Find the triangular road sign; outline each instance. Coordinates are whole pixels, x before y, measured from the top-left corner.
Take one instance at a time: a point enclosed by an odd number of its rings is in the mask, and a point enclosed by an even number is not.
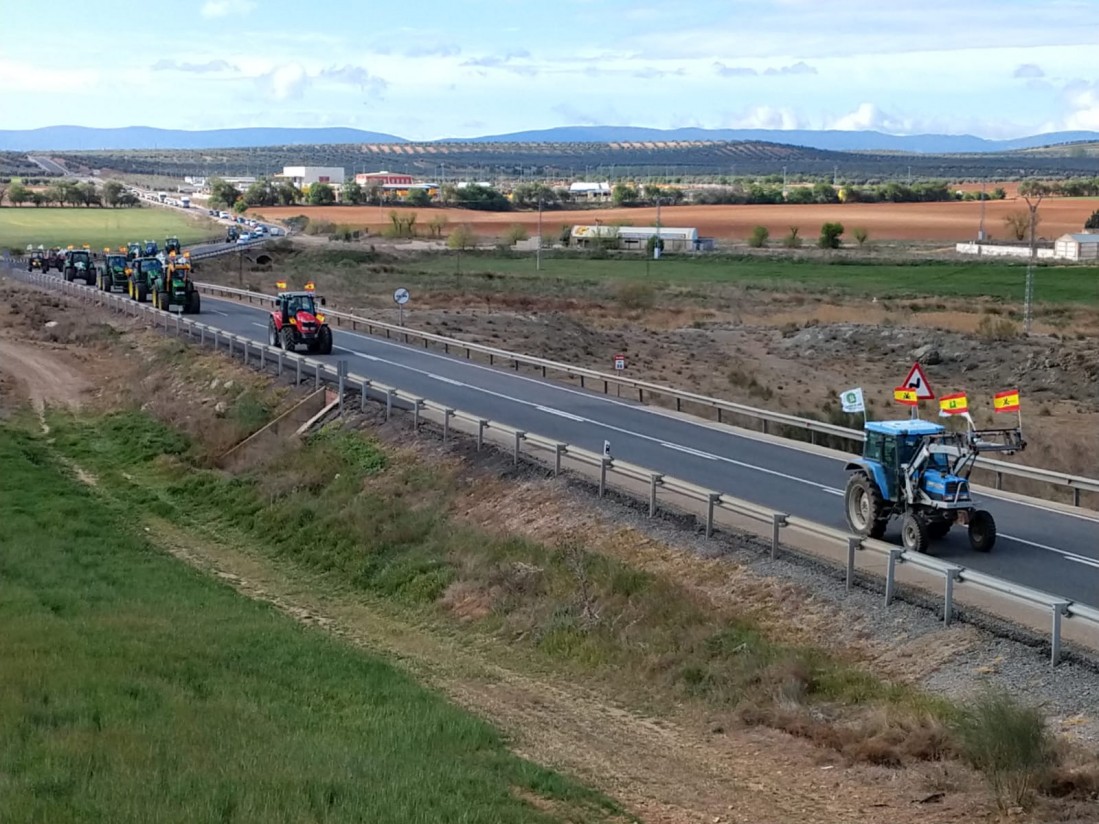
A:
[[[916,390],[916,397],[921,400],[932,400],[936,397],[932,389],[920,364],[918,362],[913,365],[900,387],[911,388]]]

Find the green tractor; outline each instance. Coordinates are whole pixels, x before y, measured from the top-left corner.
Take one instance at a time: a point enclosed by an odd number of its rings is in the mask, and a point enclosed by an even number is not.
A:
[[[179,238],[174,236],[166,238],[164,249],[164,253],[168,256],[170,256],[174,253],[178,255],[182,253],[182,248]]]
[[[140,242],[130,242],[127,247],[126,256],[128,261],[132,261],[143,256],[142,251],[142,247]]]
[[[97,277],[97,269],[91,251],[87,247],[79,249],[69,249],[64,253],[62,266],[63,276],[66,281],[71,282],[78,279],[82,280],[88,285],[95,285]]]
[[[104,260],[102,268],[98,271],[98,280],[97,285],[100,290],[108,292],[127,292],[129,276],[127,272],[128,262],[124,251],[112,253],[108,247],[104,251]]]
[[[153,306],[164,311],[196,314],[200,312],[200,296],[191,277],[191,266],[189,256],[171,254],[167,264],[153,280],[151,289]]]
[[[142,303],[154,292],[154,285],[158,277],[162,277],[164,268],[160,260],[154,257],[140,257],[131,261],[128,270],[128,296]]]

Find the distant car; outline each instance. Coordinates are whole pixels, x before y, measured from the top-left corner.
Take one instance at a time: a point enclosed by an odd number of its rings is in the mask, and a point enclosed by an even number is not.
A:
[[[244,245],[248,243],[251,239],[250,235],[246,233],[240,236],[236,241],[237,245]]]

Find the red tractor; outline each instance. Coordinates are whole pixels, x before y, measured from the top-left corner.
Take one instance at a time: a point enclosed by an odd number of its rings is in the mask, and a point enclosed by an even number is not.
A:
[[[333,346],[332,332],[323,315],[317,311],[317,303],[324,307],[325,301],[324,297],[315,298],[311,291],[291,291],[278,293],[276,305],[270,316],[268,327],[268,342],[272,346],[293,352],[300,346],[306,346],[308,353],[326,355],[331,354]]]

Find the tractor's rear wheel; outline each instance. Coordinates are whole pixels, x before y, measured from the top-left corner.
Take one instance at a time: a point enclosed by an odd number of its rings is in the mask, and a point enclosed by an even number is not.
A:
[[[888,518],[884,516],[884,501],[876,483],[864,472],[855,472],[849,478],[845,492],[845,506],[848,524],[853,533],[866,537],[880,539],[884,534]]]
[[[997,536],[996,526],[993,516],[986,510],[977,510],[971,514],[968,529],[968,533],[971,546],[977,552],[989,552],[995,544]]]
[[[910,511],[903,516],[901,528],[902,543],[906,550],[921,553],[926,552],[929,543],[928,525],[926,519]]]
[[[269,320],[268,329],[268,345],[272,347],[278,347],[280,343],[278,332],[275,327],[273,320]]]

